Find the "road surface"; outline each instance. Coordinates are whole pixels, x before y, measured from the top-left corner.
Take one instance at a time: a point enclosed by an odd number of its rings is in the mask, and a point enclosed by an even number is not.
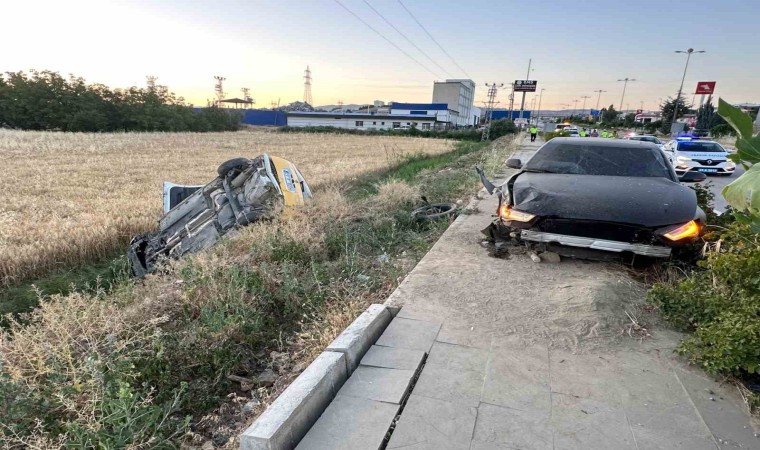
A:
[[[715,195],[714,208],[717,211],[723,211],[728,205],[722,195],[721,192],[724,187],[735,180],[744,173],[744,168],[738,165],[735,174],[729,177],[717,175],[708,175],[708,179],[704,183],[709,183],[711,192]]]

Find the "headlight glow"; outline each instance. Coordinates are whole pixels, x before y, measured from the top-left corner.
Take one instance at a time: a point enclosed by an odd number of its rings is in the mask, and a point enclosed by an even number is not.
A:
[[[663,236],[672,241],[676,241],[687,238],[694,237],[699,235],[700,228],[698,223],[692,220],[664,234]]]
[[[684,156],[677,156],[676,160],[680,163],[685,163],[691,161],[692,161],[692,159],[688,157]]]
[[[513,209],[508,205],[503,205],[499,212],[499,217],[504,220],[512,220],[522,222],[528,222],[535,218],[535,215]]]

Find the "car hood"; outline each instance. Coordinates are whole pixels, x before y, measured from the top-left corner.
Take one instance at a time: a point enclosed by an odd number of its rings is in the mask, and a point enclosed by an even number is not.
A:
[[[687,222],[694,219],[697,209],[696,195],[693,190],[665,178],[606,176],[533,173],[525,172],[516,177],[512,189],[513,206],[519,210],[540,216],[548,216],[580,220],[593,220],[634,224],[651,228]]]

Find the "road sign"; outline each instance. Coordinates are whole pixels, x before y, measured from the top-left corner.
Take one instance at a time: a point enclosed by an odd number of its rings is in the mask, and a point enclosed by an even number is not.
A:
[[[537,81],[535,80],[515,80],[514,85],[514,92],[536,92]]]
[[[600,110],[596,109],[592,109],[590,110],[590,114],[592,117],[596,117],[599,116],[601,114]]]
[[[715,88],[716,82],[714,81],[702,81],[698,83],[696,89],[695,94],[709,95],[713,94]]]
[[[517,118],[513,120],[516,125],[523,125],[528,124],[528,119],[524,118]]]

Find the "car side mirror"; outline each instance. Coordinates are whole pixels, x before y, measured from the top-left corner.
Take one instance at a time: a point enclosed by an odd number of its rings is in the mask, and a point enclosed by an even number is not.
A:
[[[705,174],[700,172],[694,171],[688,171],[679,178],[679,182],[699,182],[703,181],[707,178]]]
[[[506,164],[508,168],[518,169],[522,169],[522,164],[520,159],[508,159]]]

